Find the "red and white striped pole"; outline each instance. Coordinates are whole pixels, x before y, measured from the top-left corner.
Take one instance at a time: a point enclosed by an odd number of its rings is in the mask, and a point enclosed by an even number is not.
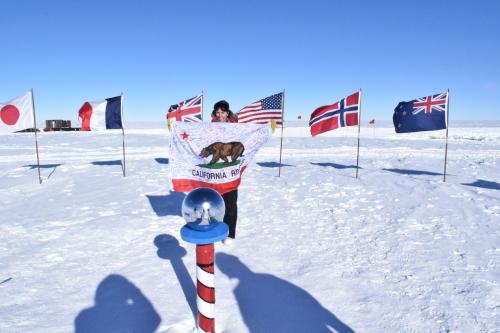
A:
[[[225,205],[222,196],[214,190],[209,188],[198,188],[189,193],[184,199],[182,205],[182,215],[188,224],[181,228],[181,237],[183,240],[196,245],[196,260],[198,324],[198,331],[202,333],[215,333],[215,316],[214,312],[215,302],[214,271],[214,243],[222,240],[226,238],[228,234],[228,225],[222,222],[225,212]]]
[[[197,296],[198,318],[198,325],[201,331],[201,332],[214,333],[215,331],[215,317],[214,312],[215,298],[214,275],[214,244],[196,245],[197,283]]]

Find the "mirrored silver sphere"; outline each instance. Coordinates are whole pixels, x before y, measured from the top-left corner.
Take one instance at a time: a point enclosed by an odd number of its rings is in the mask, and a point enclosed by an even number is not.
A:
[[[192,226],[197,227],[201,229],[209,227],[210,225],[218,222],[222,222],[225,214],[225,204],[221,195],[213,189],[207,188],[199,188],[190,192],[184,199],[182,205],[182,215],[186,222]]]

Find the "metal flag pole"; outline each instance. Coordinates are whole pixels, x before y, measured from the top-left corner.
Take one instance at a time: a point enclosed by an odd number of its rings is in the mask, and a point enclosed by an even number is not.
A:
[[[203,122],[204,115],[203,114],[203,105],[204,93],[202,89],[201,94],[201,121]]]
[[[34,126],[35,137],[36,147],[36,151],[37,163],[39,180],[39,184],[43,183],[42,182],[40,169],[39,154],[39,149],[37,133],[37,127],[35,111],[34,95],[33,88],[31,88],[31,97],[33,114]]]
[[[285,107],[284,109],[285,103],[284,105],[285,99],[285,90],[284,88],[282,95],[282,116],[281,123],[282,121],[281,128],[281,134],[280,147],[279,166],[279,172],[278,177],[280,177],[281,170],[282,154],[283,139],[284,127],[284,115]]]
[[[362,91],[363,90],[359,89],[359,107],[358,126],[358,136],[357,151],[357,155],[356,174],[356,178],[358,178],[359,164],[359,156],[360,138],[360,133],[361,115],[361,103]]]
[[[124,128],[123,105],[123,93],[121,93],[120,98],[121,119],[122,138],[122,142],[123,160],[123,167],[122,169],[123,173],[123,177],[126,177],[126,166],[125,151]]]
[[[445,154],[444,167],[443,182],[447,181],[446,180],[447,160],[448,140],[449,117],[449,100],[450,90],[449,88],[447,92],[446,105],[446,129],[445,148]]]

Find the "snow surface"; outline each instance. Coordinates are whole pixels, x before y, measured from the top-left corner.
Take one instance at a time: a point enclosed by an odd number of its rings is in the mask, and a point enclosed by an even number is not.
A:
[[[235,245],[216,244],[216,332],[500,332],[500,127],[450,128],[447,179],[443,184],[444,131],[395,135],[393,128],[362,128],[359,180],[355,178],[357,128],[344,128],[311,139],[306,127],[286,128],[281,173],[278,178],[279,130],[249,165],[239,191],[239,220]],[[0,135],[0,332],[193,332],[195,328],[195,247],[180,240],[182,193],[170,193],[168,187],[169,131],[160,128],[126,130],[126,177],[122,176],[121,132],[39,133],[42,185],[38,184],[33,134]]]

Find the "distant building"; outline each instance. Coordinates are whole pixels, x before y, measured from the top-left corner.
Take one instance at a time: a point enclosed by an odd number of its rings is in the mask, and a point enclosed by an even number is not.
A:
[[[71,125],[71,121],[69,120],[46,120],[46,127],[44,131],[76,131],[80,130],[77,128],[72,128]]]

